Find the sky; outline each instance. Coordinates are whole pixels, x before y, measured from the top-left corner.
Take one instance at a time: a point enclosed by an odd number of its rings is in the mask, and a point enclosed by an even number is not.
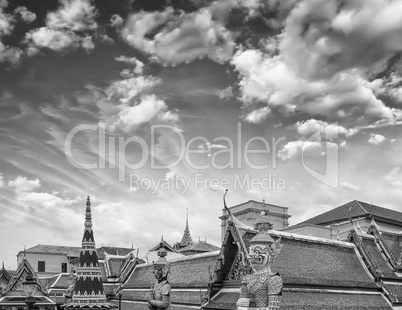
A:
[[[333,0],[233,0],[221,1],[179,0],[131,1],[50,0],[46,1],[0,0],[0,258],[9,269],[16,269],[16,256],[19,251],[40,244],[80,246],[83,230],[86,196],[91,196],[94,232],[97,245],[137,247],[158,242],[162,235],[171,245],[183,236],[187,209],[192,238],[220,245],[220,219],[223,193],[228,189],[227,202],[229,206],[255,200],[288,207],[291,225],[356,199],[400,211],[402,198],[401,142],[402,136],[402,1],[370,0],[337,1]]]

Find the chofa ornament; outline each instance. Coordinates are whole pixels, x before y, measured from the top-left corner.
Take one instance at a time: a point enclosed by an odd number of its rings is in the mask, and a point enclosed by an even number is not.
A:
[[[269,310],[280,309],[281,303],[281,297],[283,282],[279,274],[272,272],[271,267],[274,261],[282,249],[281,239],[274,240],[268,232],[273,228],[268,217],[270,211],[263,210],[259,219],[254,228],[259,231],[250,241],[250,247],[248,257],[253,270],[252,274],[243,277],[240,297],[237,303],[237,310],[255,309],[262,310]]]

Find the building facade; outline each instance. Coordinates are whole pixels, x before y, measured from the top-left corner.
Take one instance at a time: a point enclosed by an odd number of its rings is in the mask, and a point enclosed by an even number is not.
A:
[[[270,204],[265,203],[265,200],[259,202],[252,200],[248,200],[250,201],[233,206],[229,208],[231,213],[240,221],[244,224],[248,226],[253,227],[259,217],[262,210],[265,209],[269,210],[269,217],[274,226],[278,230],[286,229],[289,225],[288,219],[292,216],[288,214],[288,208],[276,205]],[[220,217],[221,221],[221,240],[223,241],[224,236],[228,226],[229,215],[226,209],[222,209],[222,216]]]

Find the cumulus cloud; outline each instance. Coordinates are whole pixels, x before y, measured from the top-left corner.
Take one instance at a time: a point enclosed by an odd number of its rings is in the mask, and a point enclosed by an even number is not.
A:
[[[218,21],[214,19],[210,10],[205,8],[193,13],[177,13],[169,6],[164,12],[150,12],[142,11],[131,15],[127,20],[126,24],[121,30],[122,37],[132,46],[152,55],[158,61],[165,64],[174,64],[188,62],[200,57],[208,57],[215,61],[220,63],[228,61],[232,56],[235,45],[232,34]]]
[[[16,194],[17,193],[18,194],[23,193],[30,192],[40,187],[41,186],[40,181],[37,177],[35,180],[31,180],[24,176],[18,176],[15,180],[11,181],[8,182],[8,186],[13,187]]]
[[[371,133],[368,142],[375,145],[378,145],[385,141],[386,139],[383,135],[377,134],[375,134]]]
[[[20,6],[16,8],[14,12],[15,12],[15,14],[20,16],[22,20],[26,22],[26,23],[30,23],[34,21],[36,18],[36,14],[30,11],[24,6]]]
[[[79,37],[74,34],[75,33],[56,30],[45,27],[41,27],[35,31],[28,34],[26,38],[32,42],[33,42],[36,47],[43,48],[45,47],[55,51],[61,51],[68,47],[72,46],[77,47],[79,43]]]
[[[314,116],[320,115],[327,120],[340,122],[348,130],[356,126],[365,126],[382,123],[395,124],[401,120],[401,110],[388,106],[380,95],[384,94],[399,101],[402,97],[402,92],[390,75],[395,74],[399,67],[386,71],[392,58],[402,51],[402,4],[394,1],[358,1],[351,3],[336,1],[313,0],[315,1],[302,1],[292,9],[285,23],[282,34],[264,44],[269,45],[269,49],[239,49],[234,55],[231,62],[242,78],[239,85],[245,108],[249,110],[260,109],[261,101],[269,107],[292,113],[302,112]],[[389,72],[385,76],[376,81],[376,75],[382,72]],[[270,52],[275,42],[277,46],[275,54]]]
[[[8,1],[2,1],[0,7],[0,37],[7,35],[10,35],[15,25],[15,17],[12,15],[5,13],[4,10],[8,5]]]
[[[262,123],[268,116],[271,111],[269,107],[264,107],[259,109],[258,109],[251,112],[247,114],[244,118],[245,121],[251,123],[256,123],[254,124]]]
[[[134,69],[128,74],[134,74],[131,76],[143,74],[142,73],[144,68],[144,63],[138,60],[137,58],[133,57],[128,57],[123,55],[115,58],[116,61],[123,62],[129,64],[134,65]],[[126,75],[127,77],[127,74]]]
[[[155,95],[148,95],[150,96],[143,97],[139,103],[133,106],[129,106],[123,107],[118,116],[117,125],[127,131],[131,130],[132,128],[137,126],[143,123],[148,122],[157,116],[161,112],[167,109],[166,103],[162,100],[158,99]]]
[[[318,156],[322,156],[326,154],[328,148],[332,148],[345,147],[345,144],[339,144],[334,142],[324,141],[297,140],[295,141],[291,141],[285,144],[282,149],[278,151],[278,157],[283,161],[290,159],[299,155],[303,153],[303,155],[309,154],[314,154]]]
[[[60,0],[61,5],[58,10],[53,12],[49,12],[46,19],[46,24],[49,28],[56,29],[67,29],[73,31],[82,31],[95,30],[98,26],[95,21],[96,13],[95,7],[87,0]]]
[[[9,62],[12,64],[18,64],[23,53],[24,52],[20,49],[16,47],[4,46],[0,40],[0,62]]]
[[[120,103],[127,104],[134,99],[138,95],[148,91],[161,82],[159,79],[153,77],[137,76],[139,77],[134,77],[116,81],[111,84],[106,91],[109,100],[114,98],[118,99]]]
[[[46,19],[46,26],[32,30],[25,35],[25,40],[31,48],[47,48],[59,52],[68,49],[74,49],[81,47],[88,51],[92,50],[95,46],[91,37],[98,28],[95,18],[98,12],[89,0],[60,0],[60,6],[56,11],[48,13]]]
[[[348,137],[354,135],[357,131],[357,129],[348,129],[336,123],[329,124],[325,121],[313,119],[311,119],[304,121],[300,121],[295,124],[295,128],[297,129],[297,133],[305,137],[309,137],[317,132],[324,133],[331,137],[336,137],[342,135]]]
[[[17,196],[17,200],[22,203],[36,208],[40,207],[49,208],[53,208],[56,206],[60,208],[62,207],[66,207],[70,206],[79,202],[79,198],[71,199],[63,199],[59,197],[55,194],[51,194],[44,192],[25,192],[21,193]]]
[[[233,56],[232,63],[242,76],[240,87],[243,100],[248,107],[255,101],[264,102],[271,107],[287,107],[288,111],[296,110],[306,112],[312,115],[319,115],[351,122],[362,116],[361,123],[370,123],[382,119],[394,119],[393,109],[385,106],[383,102],[376,98],[372,89],[368,88],[365,80],[358,70],[354,70],[342,72],[327,80],[312,81],[299,76],[286,62],[281,56],[268,57],[258,50],[240,50]]]
[[[0,63],[4,62],[8,62],[13,65],[17,65],[19,63],[21,56],[23,52],[20,48],[6,45],[2,41],[4,37],[10,35],[14,29],[16,22],[15,15],[8,14],[4,12],[4,9],[8,7],[8,2],[4,0],[0,2]]]
[[[282,159],[283,161],[291,158],[295,156],[300,153],[303,147],[308,148],[316,148],[320,147],[320,143],[316,142],[306,141],[297,140],[299,141],[291,141],[284,145],[284,146],[278,153],[278,157]]]

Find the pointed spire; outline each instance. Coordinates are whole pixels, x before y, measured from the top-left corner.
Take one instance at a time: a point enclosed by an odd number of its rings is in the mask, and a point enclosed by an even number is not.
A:
[[[90,198],[88,195],[86,205],[85,226],[85,227],[88,231],[89,230],[92,228],[92,222],[91,207]]]
[[[187,207],[186,221],[186,223],[185,230],[189,230],[188,221],[188,209]]]
[[[63,306],[67,309],[82,308],[98,308],[102,309],[117,308],[117,306],[106,302],[106,296],[103,286],[102,277],[95,245],[93,234],[90,196],[87,197],[85,216],[84,230],[80,255],[76,273],[76,276],[73,293],[71,302]]]
[[[186,223],[185,228],[182,239],[179,244],[180,248],[186,247],[187,246],[193,243],[190,232],[188,222],[188,208],[187,210]]]

